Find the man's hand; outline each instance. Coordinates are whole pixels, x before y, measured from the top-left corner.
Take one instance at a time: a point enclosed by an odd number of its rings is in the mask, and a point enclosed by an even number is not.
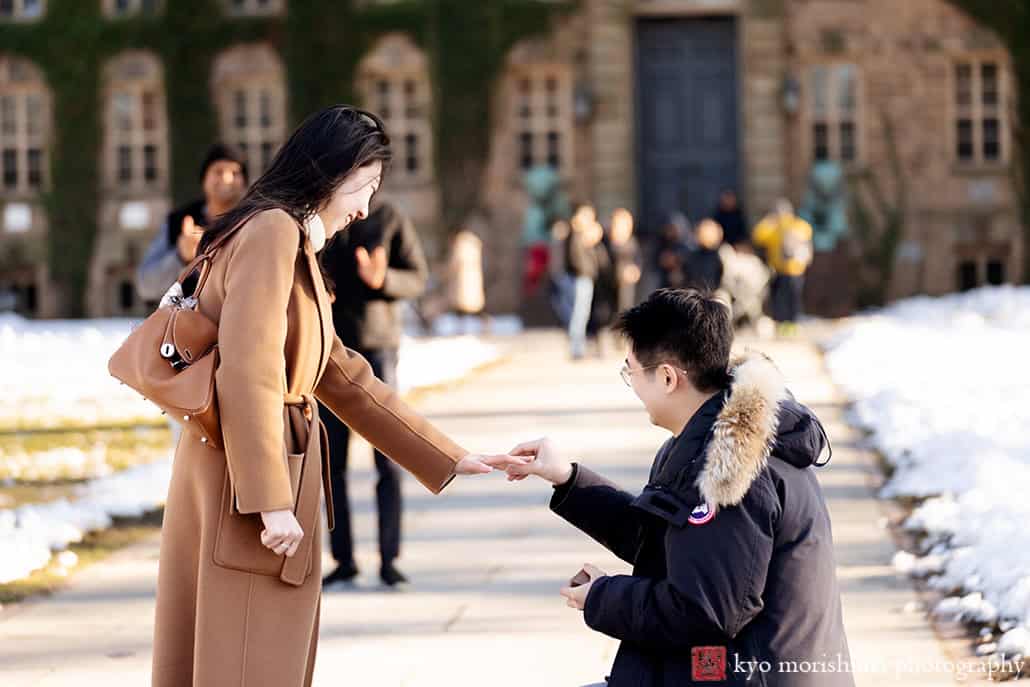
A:
[[[355,251],[358,275],[369,287],[375,290],[381,289],[385,283],[388,267],[387,255],[384,246],[377,246],[370,255],[366,248],[358,247]]]
[[[196,256],[199,244],[204,232],[203,228],[196,225],[192,216],[187,215],[183,220],[180,234],[177,240],[176,245],[180,258],[185,263],[191,262]]]
[[[530,475],[535,475],[555,485],[565,484],[571,477],[573,469],[572,463],[559,457],[551,441],[546,438],[519,444],[509,453],[514,456],[528,456],[534,459],[530,462],[520,465],[514,465],[507,468],[509,481],[520,481]]]
[[[566,586],[561,589],[561,595],[566,598],[566,602],[569,607],[582,611],[585,607],[586,600],[588,596],[593,583],[599,578],[607,576],[607,573],[590,564],[584,564],[583,571],[588,575],[589,579],[587,582],[578,586]]]
[[[459,475],[468,475],[487,474],[495,470],[506,470],[518,465],[524,465],[529,462],[529,458],[502,454],[496,455],[468,454],[455,465],[455,472]]]
[[[639,282],[641,277],[641,269],[635,264],[628,264],[623,267],[622,274],[622,279],[624,283],[631,284],[635,284]]]

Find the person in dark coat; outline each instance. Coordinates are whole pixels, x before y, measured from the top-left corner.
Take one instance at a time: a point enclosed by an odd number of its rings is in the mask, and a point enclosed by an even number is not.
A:
[[[400,301],[418,297],[423,293],[428,275],[428,267],[414,226],[410,219],[392,204],[384,200],[365,220],[356,222],[327,245],[321,257],[323,268],[334,283],[333,322],[342,343],[363,355],[370,362],[374,374],[386,383],[395,386],[402,325],[399,311]],[[324,584],[353,581],[359,573],[355,560],[347,484],[349,428],[325,408],[320,408],[320,416],[325,424],[329,443],[331,484],[335,505],[335,528],[331,534],[331,550],[338,567],[324,578]],[[399,467],[379,451],[374,451],[374,461],[378,476],[376,491],[381,568],[379,577],[386,586],[394,586],[408,581],[394,564],[400,554],[402,515],[401,473]]]
[[[692,237],[689,220],[682,213],[676,212],[670,214],[662,228],[655,252],[655,267],[659,278],[658,280],[660,288],[684,288],[686,284],[686,275],[687,263],[692,246]]]
[[[185,266],[194,259],[201,236],[213,219],[235,207],[246,191],[247,169],[243,159],[235,148],[222,144],[213,144],[202,162],[199,176],[204,196],[172,211],[159,232],[155,235],[137,272],[136,279],[137,292],[144,301],[154,308],[168,289],[177,280]]]
[[[604,347],[603,343],[604,333],[612,324],[617,313],[618,287],[612,248],[606,236],[593,246],[597,269],[590,314],[586,332],[588,341],[593,341],[598,356],[603,357]]]
[[[731,189],[724,189],[720,194],[718,204],[712,217],[722,228],[724,236],[724,242],[731,245],[737,250],[751,250],[749,225],[743,211],[740,206],[736,192]]]
[[[685,277],[685,288],[690,288],[706,291],[715,291],[721,287],[724,270],[722,259],[718,250],[723,241],[723,233],[719,224],[710,219],[705,219],[698,223],[695,230],[695,236],[694,247],[688,252],[684,269]]]
[[[844,628],[828,510],[813,468],[829,443],[816,415],[791,397],[777,368],[768,358],[756,353],[730,363],[732,328],[727,307],[710,296],[690,290],[660,290],[621,316],[616,327],[632,345],[621,375],[646,406],[652,422],[674,434],[658,451],[643,492],[633,495],[583,465],[568,462],[547,439],[517,446],[512,454],[534,456],[532,464],[508,467],[509,479],[519,480],[533,473],[556,485],[550,508],[634,567],[632,575],[609,575],[589,564],[561,591],[570,606],[584,611],[587,626],[621,641],[607,687],[682,687],[711,684],[776,687],[854,687],[854,680]]]

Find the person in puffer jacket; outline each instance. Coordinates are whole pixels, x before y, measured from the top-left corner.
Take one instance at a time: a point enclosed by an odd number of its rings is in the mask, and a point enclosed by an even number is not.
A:
[[[792,398],[779,371],[769,359],[756,352],[731,362],[732,328],[727,305],[702,292],[664,289],[621,315],[616,328],[631,345],[621,376],[645,405],[653,423],[674,434],[656,454],[648,483],[640,494],[631,494],[581,464],[568,462],[547,439],[519,445],[512,454],[536,457],[532,464],[508,467],[509,479],[518,480],[534,474],[554,484],[551,509],[634,567],[631,575],[609,575],[589,564],[561,591],[569,606],[583,611],[588,627],[622,641],[606,684],[610,687],[676,687],[717,685],[783,687],[854,687],[854,680],[842,616],[829,513],[814,470],[829,442],[816,415]]]

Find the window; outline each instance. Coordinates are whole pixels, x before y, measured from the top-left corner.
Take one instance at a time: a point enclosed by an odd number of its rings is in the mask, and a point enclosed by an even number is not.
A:
[[[45,12],[44,0],[0,0],[0,21],[22,21],[26,22],[40,20]]]
[[[161,0],[103,0],[103,9],[104,15],[110,18],[119,18],[137,16],[156,16],[161,9]]]
[[[211,87],[219,114],[221,138],[237,148],[247,163],[250,178],[254,179],[267,168],[284,139],[286,132],[286,115],[285,72],[279,57],[270,47],[263,45],[247,45],[231,48],[219,55],[214,64]]]
[[[565,68],[546,66],[520,66],[514,76],[514,91],[513,114],[515,121],[518,166],[523,171],[539,165],[548,165],[565,176],[571,171],[572,121],[572,95],[571,76]]]
[[[859,134],[858,130],[859,112],[858,104],[859,92],[857,67],[849,64],[821,65],[810,68],[808,110],[809,114],[811,155],[814,161],[835,160],[846,164],[859,161]]]
[[[998,61],[971,61],[957,62],[954,72],[955,139],[954,144],[955,156],[959,163],[969,165],[983,165],[1002,164],[1006,159],[1005,92],[1001,67]]]
[[[167,122],[164,99],[163,76],[160,65],[154,57],[144,53],[130,53],[112,60],[105,69],[105,89],[106,103],[105,128],[107,185],[121,191],[163,190],[167,185]]]
[[[267,16],[281,14],[284,9],[284,0],[222,0],[226,10],[230,15],[237,16]]]
[[[390,172],[390,183],[401,187],[421,184],[433,180],[433,152],[431,108],[432,99],[427,65],[424,55],[407,37],[400,34],[384,37],[360,63],[358,69],[358,90],[364,106],[381,117],[395,149],[395,160]]]
[[[19,59],[0,59],[0,197],[9,198],[34,194],[44,189],[47,182],[47,162],[48,140],[50,129],[50,102],[49,95],[40,70],[30,63]]]

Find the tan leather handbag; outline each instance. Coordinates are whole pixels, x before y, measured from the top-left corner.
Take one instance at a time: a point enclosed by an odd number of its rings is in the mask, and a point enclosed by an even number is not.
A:
[[[210,272],[211,262],[218,248],[246,223],[247,218],[219,237],[184,269],[179,280],[169,291],[159,308],[134,329],[110,359],[108,367],[110,374],[138,392],[182,424],[185,429],[199,436],[201,441],[215,448],[223,447],[214,377],[220,361],[217,345],[218,326],[198,309],[199,299]]]

